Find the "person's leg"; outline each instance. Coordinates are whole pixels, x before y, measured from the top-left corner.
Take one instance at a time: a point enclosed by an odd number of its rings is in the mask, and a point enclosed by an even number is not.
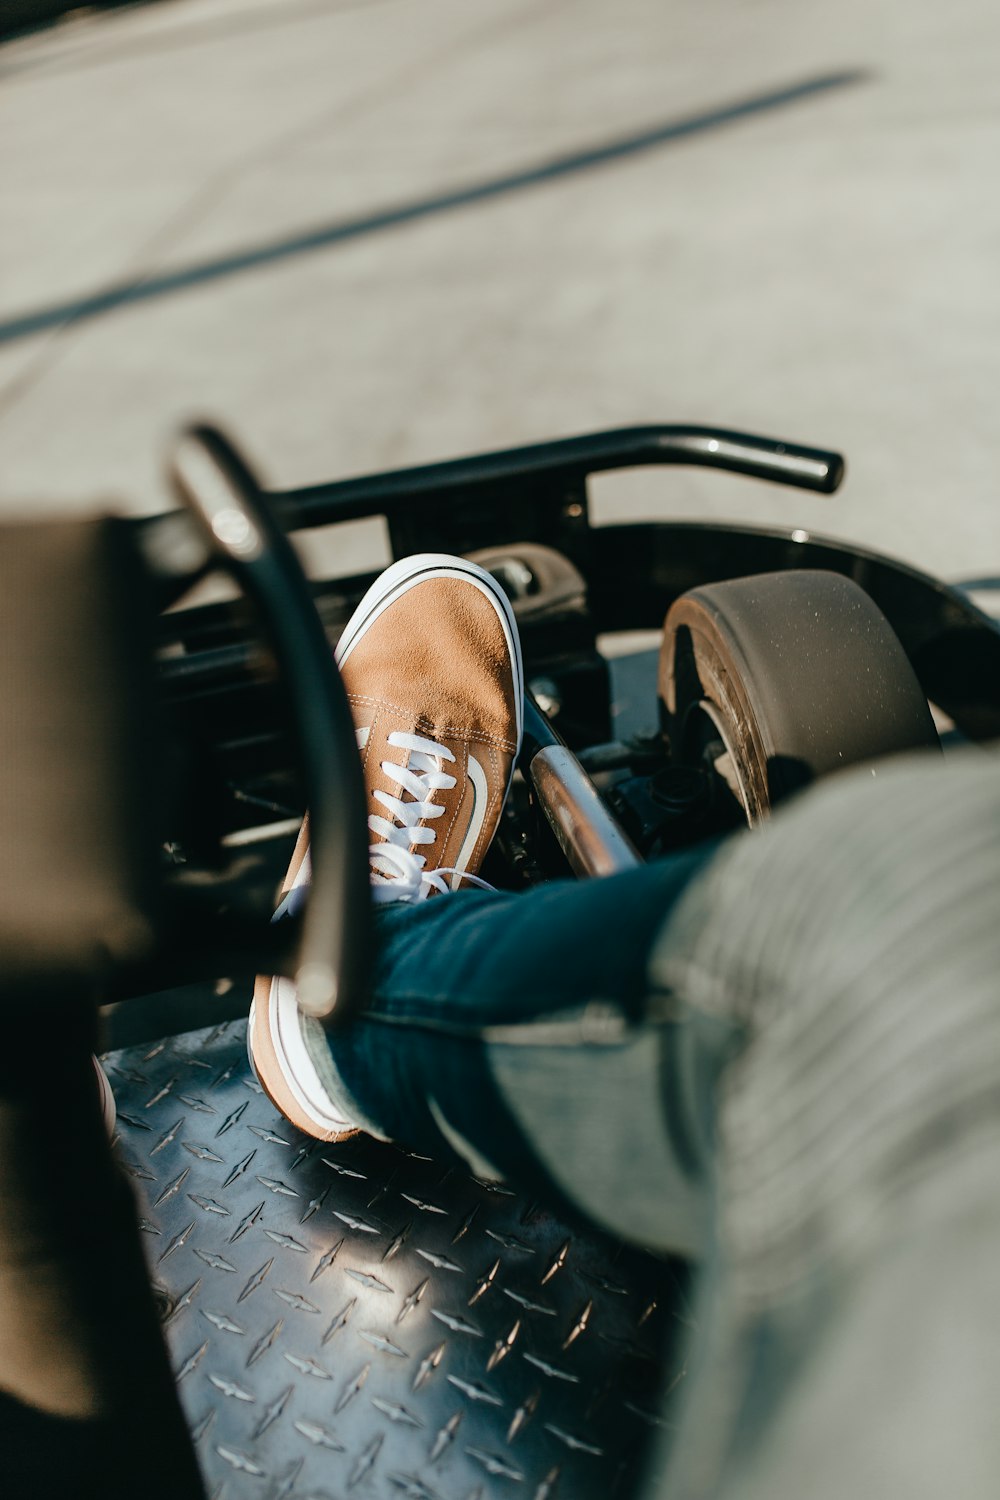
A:
[[[520,898],[468,897],[417,913],[401,909],[382,925],[380,1017],[332,1045],[346,1085],[390,1133],[471,1155],[491,1148],[511,1172],[530,1170],[535,1155],[591,1213],[634,1222],[647,1240],[698,1251],[697,1227],[712,1222],[690,1358],[692,1376],[650,1486],[656,1495],[792,1500],[807,1478],[810,1496],[992,1494],[1000,1464],[994,1393],[1000,1382],[1000,1324],[991,1294],[1000,1242],[1000,920],[1000,767],[982,758],[896,765],[837,779],[723,849],[588,886],[561,886]],[[636,1043],[635,1067],[616,1070],[615,1040],[624,1058]],[[593,1144],[602,1132],[616,1142],[617,1158]],[[538,1001],[552,993],[555,1030]],[[656,1063],[640,1049],[656,1035]]]
[[[373,1132],[440,1156],[457,1155],[476,1172],[558,1191],[593,1218],[648,1246],[688,1254],[701,1253],[708,1233],[710,1134],[714,1078],[734,1045],[738,1027],[689,1010],[652,984],[648,957],[666,916],[715,852],[709,848],[598,881],[554,883],[520,895],[468,891],[417,905],[395,904],[378,911],[374,995],[364,1015],[346,1032],[330,1036],[328,1087],[346,1116]]]
[[[479,1161],[480,1169],[541,1170],[589,1209],[663,1247],[701,1252],[714,1214],[686,1415],[663,1478],[664,1494],[789,1497],[808,1479],[814,1494],[981,1494],[1000,1468],[991,1392],[1000,1378],[988,1289],[1000,1225],[993,1164],[1000,1153],[1000,921],[1000,775],[991,761],[869,771],[835,782],[726,848],[589,886],[566,886],[517,898],[437,895],[426,906],[382,911],[376,1000],[370,1018],[330,1045],[318,1026],[301,1038],[313,1081],[337,1120],[320,1119],[318,1135],[353,1122]],[[435,729],[446,756],[418,749],[417,771],[384,824],[423,830],[391,857],[376,848],[376,876],[418,859],[409,899],[441,889],[433,817],[463,860],[479,792],[463,769],[481,730],[451,712]],[[272,1098],[301,1084],[267,1052],[258,1005],[254,1058]],[[453,681],[474,689],[481,660],[493,660],[492,688],[504,685],[501,657],[467,636],[465,664]],[[416,697],[447,682],[451,648],[400,685]],[[962,1277],[941,1311],[946,1246]],[[494,710],[490,741],[512,749]],[[384,661],[395,663],[399,633],[388,637]],[[382,704],[355,692],[356,713]],[[427,712],[414,700],[407,712],[427,725]],[[960,1330],[942,1361],[942,1337]]]
[[[683,992],[693,1006],[745,1027],[746,1045],[720,1080],[718,1126],[718,1247],[701,1285],[698,1337],[681,1434],[671,1439],[656,1494],[766,1500],[855,1496],[992,1497],[1000,1467],[996,1393],[1000,1386],[1000,1313],[995,1292],[1000,1220],[1000,764],[979,754],[963,759],[890,765],[835,779],[774,818],[768,827],[731,845],[679,904],[652,963],[660,984]]]
[[[712,1077],[734,1036],[731,1026],[649,1003],[648,952],[665,914],[712,851],[702,852],[595,884],[562,883],[516,896],[454,889],[474,876],[497,825],[520,739],[523,678],[514,615],[493,578],[461,559],[418,557],[397,563],[377,580],[345,630],[337,655],[354,713],[365,771],[377,931],[374,996],[363,1018],[344,1034],[326,1035],[319,1023],[300,1013],[293,984],[282,978],[257,982],[248,1043],[259,1079],[276,1106],[299,1128],[327,1140],[361,1128],[442,1154],[457,1154],[477,1171],[535,1179],[642,1242],[685,1253],[699,1252],[706,1238],[705,1135]],[[281,915],[305,895],[309,869],[305,832],[290,868]]]

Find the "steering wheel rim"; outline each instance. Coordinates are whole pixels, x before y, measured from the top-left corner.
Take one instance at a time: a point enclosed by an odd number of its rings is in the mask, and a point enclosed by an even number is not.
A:
[[[305,576],[290,543],[274,517],[251,470],[228,439],[215,428],[202,424],[186,429],[175,446],[169,470],[176,493],[196,519],[212,551],[257,609],[262,631],[273,652],[293,706],[293,731],[303,772],[310,823],[312,881],[302,923],[294,975],[301,1011],[333,1027],[357,1012],[365,994],[368,969],[370,908],[363,782],[349,703]]]

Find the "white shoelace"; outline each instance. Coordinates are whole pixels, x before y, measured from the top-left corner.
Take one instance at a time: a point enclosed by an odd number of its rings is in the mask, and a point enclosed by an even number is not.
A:
[[[444,769],[444,762],[454,762],[456,756],[445,746],[423,736],[399,731],[388,735],[387,745],[406,753],[400,762],[382,760],[380,770],[412,800],[377,790],[373,796],[391,816],[371,815],[368,820],[369,829],[386,840],[369,846],[374,901],[423,900],[433,892],[445,893],[452,889],[444,877],[452,874],[482,889],[493,889],[485,880],[450,866],[427,871],[425,855],[413,852],[411,845],[432,845],[438,837],[435,829],[417,825],[443,815],[444,805],[431,800],[434,792],[454,789],[458,780]],[[368,731],[357,731],[361,743]]]

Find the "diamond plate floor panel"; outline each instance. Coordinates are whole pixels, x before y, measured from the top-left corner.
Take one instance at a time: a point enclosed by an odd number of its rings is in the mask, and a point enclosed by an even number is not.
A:
[[[631,1494],[660,1410],[660,1392],[679,1377],[680,1321],[686,1316],[682,1270],[556,1218],[546,1207],[502,1187],[363,1137],[333,1147],[302,1136],[275,1112],[248,1069],[242,1021],[108,1054],[105,1060],[119,1106],[118,1155],[136,1190],[147,1256],[181,1395],[211,1495],[376,1500],[460,1500],[507,1496],[575,1500]]]

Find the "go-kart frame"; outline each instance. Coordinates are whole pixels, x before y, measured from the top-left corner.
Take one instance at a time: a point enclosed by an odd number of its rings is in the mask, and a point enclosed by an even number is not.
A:
[[[213,1493],[353,1492],[384,1495],[506,1494],[513,1483],[538,1496],[635,1494],[644,1451],[670,1431],[659,1402],[682,1374],[686,1307],[683,1269],[625,1248],[558,1207],[367,1138],[326,1147],[299,1137],[271,1109],[247,1068],[241,984],[220,999],[216,982],[232,957],[218,937],[224,914],[201,902],[204,942],[189,924],[176,945],[163,941],[150,971],[119,973],[106,1062],[118,1101],[118,1161],[131,1180],[167,1350],[201,1471]],[[528,557],[556,566],[555,583],[516,598],[529,686],[521,800],[513,798],[514,839],[500,835],[500,879],[514,884],[558,873],[596,874],[643,854],[652,835],[640,774],[616,783],[617,772],[662,771],[662,747],[615,741],[607,665],[596,644],[600,633],[656,629],[681,597],[737,578],[816,574],[857,585],[884,613],[924,695],[970,740],[1000,736],[1000,631],[960,591],[895,561],[798,530],[670,521],[591,527],[586,488],[590,474],[631,465],[697,463],[830,493],[844,470],[837,454],[710,428],[646,426],[293,491],[264,493],[216,434],[199,453],[223,459],[206,488],[239,491],[288,531],[383,515],[395,556],[421,550],[490,553],[500,571]],[[295,715],[240,604],[183,607],[182,595],[201,571],[172,517],[131,522],[161,606],[177,605],[160,619],[159,679],[187,762],[172,769],[187,791],[187,822],[204,843],[246,862],[261,893],[248,962],[265,967],[265,906],[306,798],[286,725]],[[322,660],[370,581],[367,575],[314,582]],[[143,1016],[137,997],[193,978],[202,981],[185,1003],[171,994]],[[532,797],[571,831],[560,842],[533,813]],[[269,575],[272,622],[286,582],[279,567]],[[673,807],[667,839],[691,831]],[[184,828],[167,852],[184,869]],[[135,1492],[160,1493],[151,1475],[138,1474]],[[187,1440],[178,1430],[171,1439],[181,1459]],[[293,696],[301,709],[308,673]],[[220,906],[236,888],[221,882]]]
[[[555,730],[575,752],[612,738],[607,669],[594,644],[599,634],[660,629],[671,605],[687,591],[728,579],[805,569],[824,570],[854,581],[882,611],[902,646],[924,694],[964,739],[1000,738],[1000,627],[961,590],[888,556],[797,528],[792,501],[787,528],[670,520],[591,525],[587,484],[591,475],[629,467],[691,465],[721,469],[812,492],[833,493],[844,478],[844,460],[835,452],[710,427],[659,425],[616,430],[261,495],[289,533],[375,516],[384,517],[394,558],[418,551],[501,554],[504,548],[547,547],[563,555],[582,578],[583,597],[551,610],[515,598],[529,682],[554,684],[561,712],[548,725],[529,715],[529,750]],[[213,811],[231,833],[267,820],[269,800],[284,806],[274,778],[286,773],[291,759],[273,699],[259,677],[260,652],[245,614],[238,605],[212,604],[173,611],[162,618],[161,675],[168,698],[216,766],[220,799]],[[331,640],[336,638],[370,581],[372,574],[319,580],[312,585],[315,603]],[[150,552],[164,519],[136,522]],[[177,590],[168,577],[165,598]]]

